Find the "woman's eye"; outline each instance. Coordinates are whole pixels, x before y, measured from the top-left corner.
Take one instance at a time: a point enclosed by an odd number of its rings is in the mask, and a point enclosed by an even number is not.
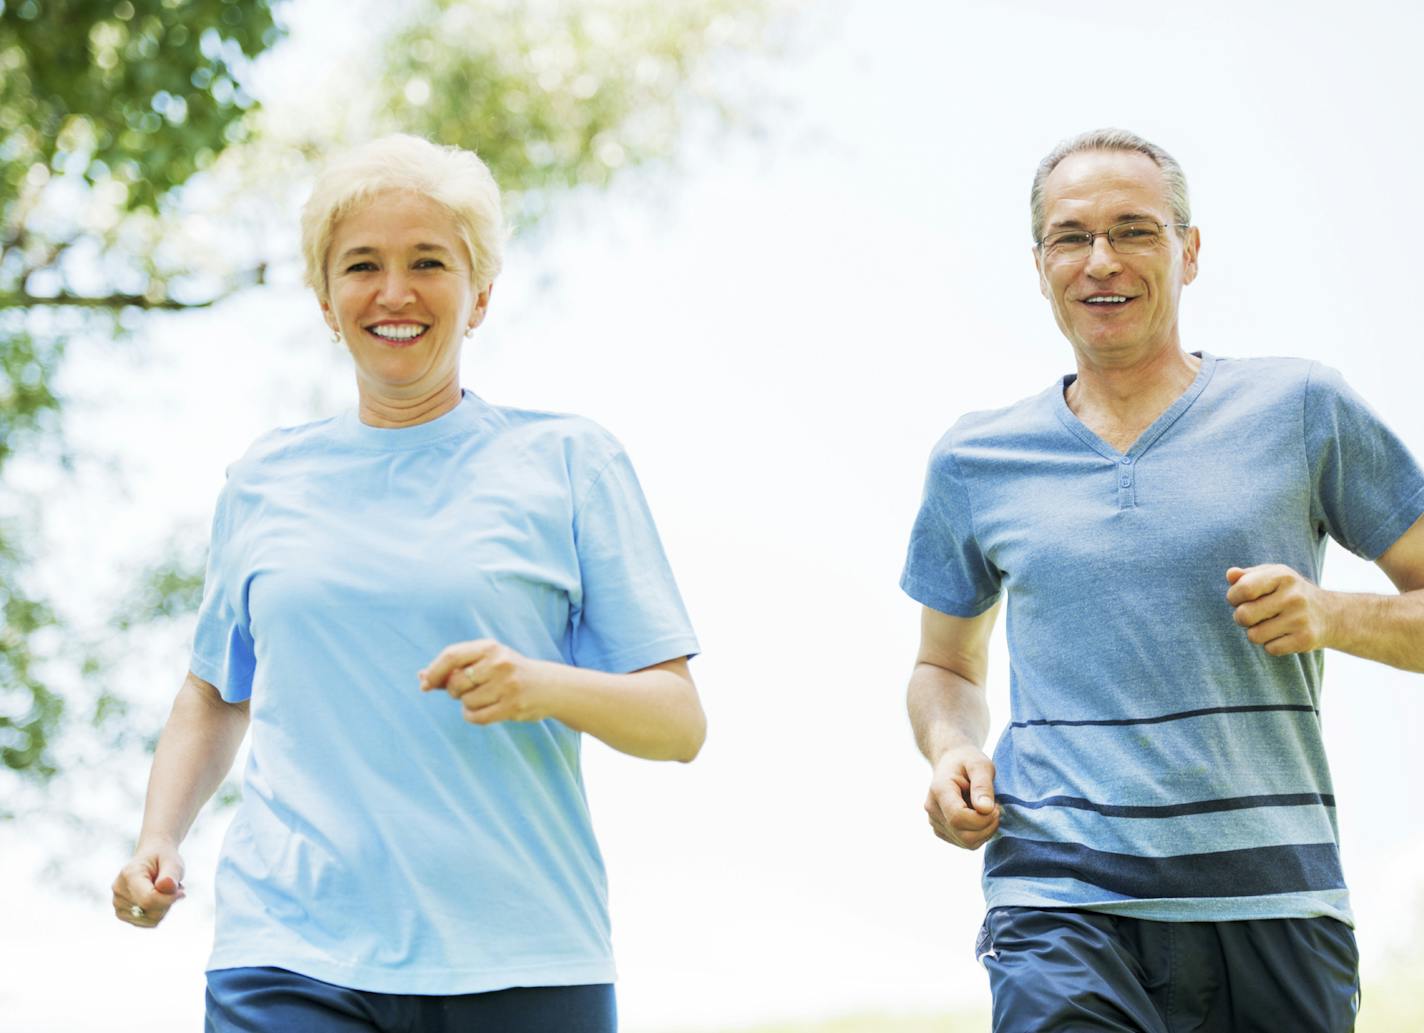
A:
[[[347,268],[346,272],[360,272],[369,271],[375,268],[374,263],[364,261],[353,264]]]
[[[416,268],[444,268],[444,263],[437,259],[429,258],[418,261]]]

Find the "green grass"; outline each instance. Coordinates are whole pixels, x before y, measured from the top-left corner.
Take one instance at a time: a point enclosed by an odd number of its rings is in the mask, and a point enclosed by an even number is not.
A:
[[[726,1033],[988,1033],[990,1026],[988,1013],[961,1012],[953,1014],[923,1015],[897,1015],[881,1013],[865,1013],[818,1021],[796,1021],[730,1028]],[[1417,958],[1397,963],[1385,976],[1366,985],[1356,1033],[1421,1033],[1424,1029],[1424,966]]]
[[[989,1028],[989,1015],[900,1016],[881,1014],[861,1014],[820,1022],[765,1025],[750,1027],[735,1033],[985,1033]]]
[[[1366,984],[1356,1033],[1416,1033],[1424,1029],[1424,977],[1424,957],[1413,959],[1413,963],[1398,962],[1391,970],[1388,978]]]
[[[796,1021],[739,1027],[724,1033],[985,1033],[989,1028],[988,1014],[965,1013],[930,1015],[899,1015],[883,1013],[864,1013],[817,1021]]]

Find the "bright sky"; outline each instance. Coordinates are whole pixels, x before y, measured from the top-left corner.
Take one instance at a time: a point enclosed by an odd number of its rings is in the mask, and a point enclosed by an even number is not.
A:
[[[1023,398],[1070,368],[1070,356],[1037,289],[1029,249],[1026,193],[1037,159],[1062,137],[1095,125],[1125,125],[1162,144],[1186,166],[1203,241],[1200,278],[1184,294],[1183,342],[1222,355],[1300,355],[1331,363],[1424,455],[1424,361],[1416,314],[1420,240],[1414,214],[1424,139],[1407,99],[1424,93],[1416,47],[1424,22],[1416,7],[1381,1],[1279,8],[1234,3],[1154,4],[1069,15],[1050,2],[847,3],[818,8],[805,43],[777,69],[774,90],[791,103],[762,115],[768,137],[700,144],[677,176],[578,203],[532,247],[514,247],[485,325],[466,349],[464,383],[496,403],[583,412],[616,432],[636,461],[704,647],[694,667],[712,722],[705,753],[690,767],[650,765],[588,743],[586,779],[610,873],[624,1029],[647,1033],[870,1008],[928,1010],[982,1005],[988,992],[971,950],[981,911],[979,861],[932,838],[920,810],[929,771],[911,741],[901,701],[916,642],[917,607],[895,587],[930,445],[959,414]],[[82,351],[73,375],[75,440],[123,452],[127,487],[68,518],[64,565],[101,580],[166,537],[175,520],[205,524],[225,466],[262,430],[348,405],[355,392],[308,296],[293,283],[246,294],[212,312],[152,322],[143,354]],[[190,898],[159,932],[141,935],[114,921],[105,906],[39,882],[22,829],[0,830],[11,895],[0,945],[0,1014],[14,1033],[197,1028],[211,927],[211,881],[219,817],[188,848]],[[1422,906],[1424,680],[1332,654],[1324,710],[1367,982],[1393,948],[1409,941]],[[297,0],[287,69],[318,67],[319,37],[360,38],[336,2]],[[1327,562],[1327,587],[1388,592],[1379,571],[1335,548]],[[1008,712],[1002,629],[994,646],[991,705],[999,722]],[[122,858],[92,859],[102,888]],[[183,672],[175,668],[152,698],[170,696]]]

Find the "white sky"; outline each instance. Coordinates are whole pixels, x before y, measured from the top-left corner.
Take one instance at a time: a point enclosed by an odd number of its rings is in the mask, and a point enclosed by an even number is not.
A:
[[[933,839],[920,812],[928,770],[912,746],[901,700],[916,641],[917,609],[895,586],[929,448],[958,414],[1035,393],[1070,366],[1070,355],[1038,293],[1029,251],[1026,192],[1036,162],[1060,137],[1101,124],[1125,125],[1164,145],[1186,166],[1203,240],[1201,276],[1184,294],[1184,344],[1224,355],[1300,354],[1333,364],[1424,455],[1424,357],[1416,315],[1420,238],[1415,211],[1424,134],[1412,112],[1424,90],[1416,48],[1424,20],[1414,7],[1370,0],[1348,7],[1229,4],[1149,4],[1070,16],[1050,2],[855,3],[814,8],[810,41],[776,72],[789,109],[765,115],[769,138],[705,144],[650,196],[634,186],[578,203],[531,248],[511,252],[486,324],[466,349],[465,384],[497,403],[584,412],[617,433],[636,461],[705,650],[693,666],[711,718],[709,744],[692,767],[648,765],[588,743],[586,779],[609,869],[625,1030],[726,1029],[765,1018],[981,1006],[988,992],[971,950],[981,911],[979,861]],[[314,302],[293,284],[242,295],[213,312],[153,321],[142,342],[147,359],[82,350],[73,374],[75,439],[123,452],[127,492],[67,517],[64,564],[101,582],[166,537],[175,520],[205,523],[226,466],[262,430],[346,405],[355,389],[330,350]],[[24,829],[0,829],[0,869],[23,890],[9,901],[0,946],[0,1013],[13,1033],[198,1028],[217,831],[209,824],[188,848],[190,898],[158,933],[136,934],[95,904],[36,881]],[[1328,660],[1325,716],[1367,982],[1391,950],[1415,938],[1424,830],[1424,680],[1334,654]],[[287,68],[312,69],[323,38],[352,41],[362,32],[334,1],[297,0]],[[1375,568],[1332,549],[1327,587],[1388,591]],[[1008,712],[1002,628],[994,646],[991,704],[999,722]],[[102,887],[122,859],[92,858]],[[168,697],[181,673],[162,685],[128,691]]]

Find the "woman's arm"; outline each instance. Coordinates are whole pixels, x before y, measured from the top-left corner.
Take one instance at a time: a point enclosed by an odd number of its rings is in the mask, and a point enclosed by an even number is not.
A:
[[[705,740],[706,720],[685,659],[671,660],[626,674],[611,674],[557,663],[530,659],[495,641],[487,639],[449,645],[420,675],[421,690],[443,689],[461,703],[465,720],[479,725],[508,720],[533,721],[553,718],[576,730],[590,734],[619,751],[647,759],[692,761]]]
[[[178,849],[197,814],[228,773],[249,723],[249,703],[227,704],[214,686],[190,672],[178,693],[154,755],[141,830],[133,857],[121,870],[112,887],[115,913],[122,920],[141,927],[156,926],[182,894],[183,865]],[[140,916],[130,911],[135,906],[143,910]]]

